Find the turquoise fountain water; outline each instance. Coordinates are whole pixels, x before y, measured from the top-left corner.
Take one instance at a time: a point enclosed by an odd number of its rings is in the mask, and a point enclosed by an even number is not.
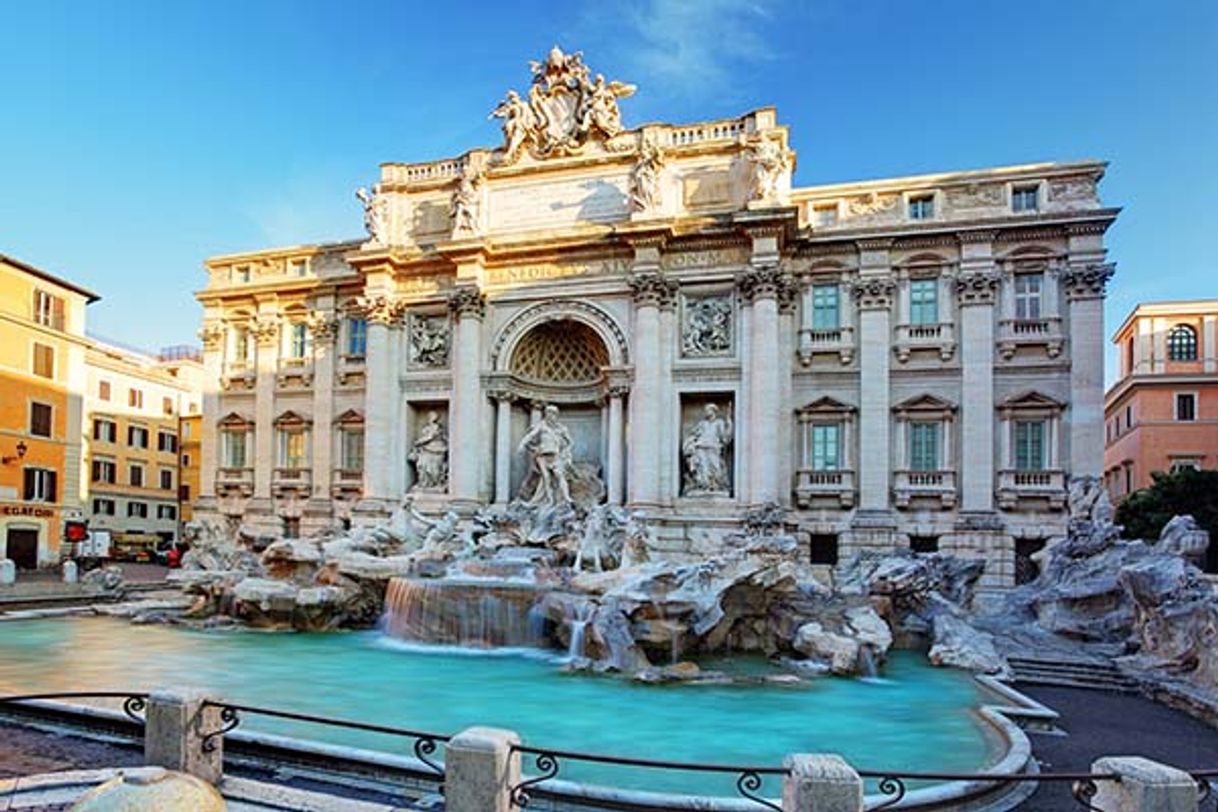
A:
[[[860,768],[951,771],[980,770],[990,758],[990,746],[974,711],[982,695],[968,674],[928,666],[921,655],[896,651],[880,680],[825,678],[793,687],[758,684],[653,686],[617,678],[562,674],[559,660],[548,653],[511,651],[488,653],[410,646],[376,632],[297,634],[226,631],[205,632],[90,617],[0,622],[0,693],[84,690],[145,690],[161,686],[201,686],[236,702],[449,734],[475,724],[512,728],[530,745],[666,760],[777,766],[791,752],[838,752]],[[731,779],[564,763],[562,778],[641,789],[733,795]],[[411,741],[351,731],[250,717],[241,728],[409,754]],[[703,665],[770,674],[774,668],[761,660],[744,658]],[[778,787],[771,781],[764,791],[777,795]]]

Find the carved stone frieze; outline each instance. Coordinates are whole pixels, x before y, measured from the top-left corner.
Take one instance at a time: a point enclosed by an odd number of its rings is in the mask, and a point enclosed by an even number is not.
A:
[[[963,209],[1002,206],[1005,202],[1005,190],[1003,185],[998,183],[978,184],[973,183],[966,186],[948,189],[946,195],[947,202],[950,207]]]
[[[1076,177],[1053,180],[1048,183],[1048,199],[1052,202],[1098,202],[1095,182],[1092,178]]]
[[[660,273],[646,272],[634,274],[628,282],[636,305],[640,307],[653,306],[668,309],[675,305],[679,284],[676,280],[671,279]]]
[[[682,355],[689,357],[702,357],[728,354],[732,351],[733,331],[733,306],[730,294],[685,298],[682,331]]]
[[[1115,265],[1111,263],[1096,263],[1083,266],[1071,266],[1061,272],[1061,280],[1065,287],[1068,301],[1103,298],[1106,292],[1106,285],[1115,272]]]
[[[896,193],[885,193],[871,192],[866,194],[850,198],[847,202],[847,212],[854,217],[874,217],[897,210],[900,199],[900,195]]]
[[[855,280],[851,285],[851,290],[861,310],[885,310],[891,308],[896,287],[895,281],[890,278],[863,278]]]
[[[455,289],[449,294],[448,307],[459,319],[469,317],[480,319],[485,315],[486,305],[485,295],[475,286],[462,286]]]
[[[1000,278],[998,273],[989,271],[962,274],[955,280],[954,285],[958,301],[961,306],[993,304]]]
[[[449,362],[451,336],[448,319],[442,316],[431,316],[412,314],[409,320],[409,343],[411,363],[419,366],[430,367],[446,367]]]

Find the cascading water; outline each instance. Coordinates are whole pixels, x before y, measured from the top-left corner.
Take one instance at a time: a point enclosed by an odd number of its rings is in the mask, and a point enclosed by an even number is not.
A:
[[[870,645],[864,645],[859,646],[858,665],[860,675],[864,678],[875,679],[878,675],[878,671],[873,650]]]
[[[570,633],[570,640],[568,650],[568,656],[573,659],[584,657],[585,651],[585,641],[587,627],[594,613],[594,607],[588,604],[578,604],[575,609],[575,616],[569,619]]]
[[[540,593],[534,588],[511,583],[466,582],[443,579],[392,578],[387,587],[383,627],[388,635],[411,641],[479,648],[498,647],[542,647],[547,645],[543,617],[535,608]]]

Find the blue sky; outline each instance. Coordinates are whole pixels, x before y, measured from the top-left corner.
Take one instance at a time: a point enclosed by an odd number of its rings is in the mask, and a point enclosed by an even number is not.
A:
[[[745,0],[601,0],[597,2],[443,3],[235,0],[89,3],[45,1],[4,5],[5,46],[0,51],[0,251],[77,280],[104,296],[89,312],[92,331],[146,348],[194,340],[200,313],[191,293],[202,285],[201,261],[208,255],[277,245],[348,238],[361,234],[361,215],[351,190],[375,180],[379,162],[435,159],[499,140],[496,125],[485,117],[507,87],[527,84],[527,60],[538,58],[554,43],[582,51],[593,69],[640,85],[638,95],[623,103],[625,122],[702,120],[775,104],[799,154],[796,183],[807,184],[1045,160],[1102,158],[1112,163],[1101,189],[1106,202],[1126,209],[1108,236],[1118,273],[1108,303],[1109,333],[1137,300],[1218,296],[1218,265],[1211,258],[1218,169],[1218,3],[1066,0],[877,2]]]

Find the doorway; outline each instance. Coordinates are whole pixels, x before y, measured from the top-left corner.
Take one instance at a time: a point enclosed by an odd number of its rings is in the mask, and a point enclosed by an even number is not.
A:
[[[13,560],[17,569],[36,569],[38,562],[38,531],[33,529],[21,529],[11,528],[7,531],[6,542],[7,558]]]

